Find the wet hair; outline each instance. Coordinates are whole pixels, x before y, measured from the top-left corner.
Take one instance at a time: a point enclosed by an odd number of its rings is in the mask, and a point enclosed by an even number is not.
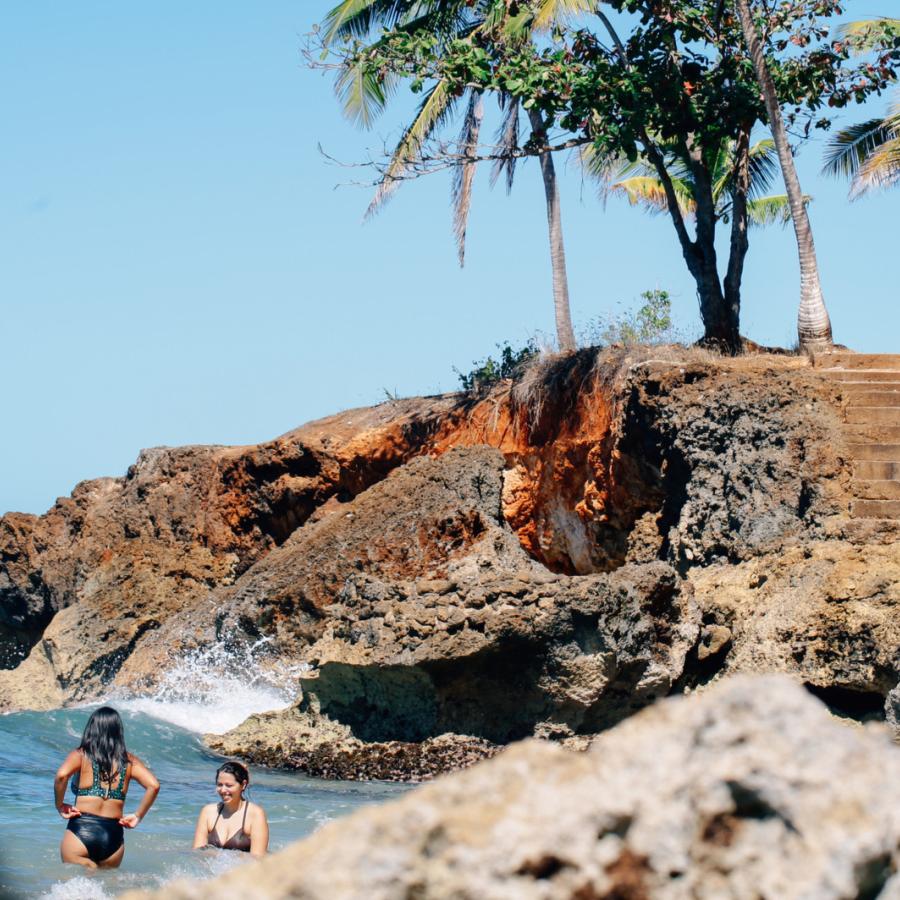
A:
[[[245,788],[249,785],[249,770],[242,764],[235,761],[225,761],[216,771],[215,779],[217,783],[220,774],[225,773],[230,774],[235,778],[237,782]]]
[[[91,762],[97,765],[101,782],[112,783],[113,773],[123,772],[128,763],[128,756],[124,738],[124,727],[119,713],[111,707],[105,706],[99,708],[92,713],[85,727],[79,748]]]

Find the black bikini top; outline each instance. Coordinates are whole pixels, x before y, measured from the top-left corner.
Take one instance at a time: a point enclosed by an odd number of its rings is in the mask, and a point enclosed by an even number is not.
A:
[[[224,804],[218,804],[218,813],[212,829],[208,833],[208,839],[207,846],[223,849],[236,850],[244,852],[249,852],[251,848],[251,838],[244,830],[249,802],[245,800],[245,805],[241,827],[222,844],[215,829],[222,812]]]

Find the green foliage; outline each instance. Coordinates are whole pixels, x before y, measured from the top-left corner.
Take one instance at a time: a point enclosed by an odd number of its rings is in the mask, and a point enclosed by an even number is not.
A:
[[[534,342],[530,339],[523,347],[515,349],[507,342],[495,345],[500,352],[498,360],[490,356],[483,360],[475,362],[473,368],[467,373],[462,373],[453,366],[453,370],[458,377],[463,390],[470,393],[475,393],[490,387],[503,380],[511,378],[520,372],[526,363],[537,356],[539,351]]]
[[[429,157],[426,142],[452,110],[453,103],[471,92],[496,95],[526,111],[538,111],[544,127],[516,151],[529,156],[578,146],[589,149],[599,159],[641,162],[663,190],[650,193],[673,221],[685,261],[695,279],[708,340],[737,348],[740,279],[722,284],[716,272],[716,227],[728,217],[733,232],[728,270],[741,272],[747,244],[740,237],[746,224],[777,219],[778,208],[771,202],[756,211],[743,203],[745,171],[751,165],[749,136],[758,124],[767,125],[768,115],[732,0],[609,0],[596,4],[574,0],[343,0],[327,22],[327,35],[341,36],[342,43],[325,42],[326,50],[350,76],[340,86],[345,100],[359,108],[363,92],[376,110],[400,83],[424,95],[435,114],[421,117],[400,144],[384,177],[383,199],[409,161]],[[834,40],[831,27],[846,0],[752,1],[751,5],[785,121],[794,136],[832,127],[828,112],[881,93],[895,81],[900,61],[900,44],[890,26],[871,27],[863,37]],[[685,210],[671,171],[678,164],[693,187],[694,210]],[[731,171],[718,178],[723,148],[736,147]],[[717,196],[728,204],[730,195],[741,196],[726,212],[717,208]],[[737,191],[719,189],[737,178],[741,182]],[[436,145],[431,158],[446,156],[446,147]],[[553,27],[537,41],[533,35],[553,22]],[[855,57],[861,46],[868,55]]]
[[[735,137],[744,123],[767,120],[752,65],[744,51],[739,23],[730,15],[722,15],[720,0],[673,0],[655,5],[644,0],[607,0],[612,9],[640,14],[641,19],[624,38],[623,53],[603,34],[588,28],[557,27],[549,41],[541,46],[512,37],[517,29],[509,19],[491,32],[486,24],[492,14],[500,22],[504,1],[430,0],[419,6],[471,12],[471,21],[485,23],[468,34],[447,37],[430,29],[427,17],[384,32],[375,43],[350,42],[344,62],[378,80],[391,76],[406,79],[414,91],[424,90],[428,82],[441,81],[457,96],[467,89],[501,92],[518,99],[524,109],[537,108],[564,130],[587,139],[600,152],[635,159],[648,134],[666,140],[692,134],[702,147],[717,147]],[[849,41],[829,41],[830,19],[840,11],[840,0],[818,0],[814,3],[782,4],[764,16],[762,32],[768,35],[768,62],[790,124],[801,113],[812,118],[823,105],[840,107],[882,91],[894,77],[899,54],[884,35],[875,59],[851,66]]]
[[[849,177],[851,181],[851,198],[855,199],[876,188],[900,185],[900,96],[885,117],[854,124],[837,133],[831,140],[826,151],[824,171],[828,174]],[[839,32],[839,38],[850,46],[854,55],[868,55],[886,45],[895,47],[900,53],[900,19],[880,19],[848,23]]]
[[[630,310],[616,316],[595,321],[589,328],[586,336],[591,344],[655,344],[673,342],[674,336],[670,295],[666,290],[655,289],[642,292],[643,304],[635,311]]]

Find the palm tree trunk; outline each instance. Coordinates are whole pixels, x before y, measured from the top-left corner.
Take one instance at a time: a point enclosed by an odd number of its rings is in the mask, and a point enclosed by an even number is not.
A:
[[[745,39],[764,98],[774,142],[777,150],[784,180],[797,241],[801,276],[801,294],[798,318],[798,334],[801,349],[822,350],[833,346],[830,320],[823,298],[812,231],[787,136],[775,88],[752,17],[749,0],[735,0],[735,5]]]
[[[562,228],[559,191],[555,172],[555,168],[551,153],[544,153],[539,156],[545,192],[552,271],[553,294],[557,337],[560,351],[565,352],[574,351],[577,347],[571,319],[566,262]],[[543,139],[545,132],[545,125],[538,110],[530,109],[529,114],[532,131]]]

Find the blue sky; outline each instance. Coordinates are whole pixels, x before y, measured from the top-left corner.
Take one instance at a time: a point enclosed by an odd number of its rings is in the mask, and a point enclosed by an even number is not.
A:
[[[542,187],[535,162],[522,166],[512,197],[488,188],[485,172],[477,182],[466,269],[458,269],[450,227],[448,176],[442,174],[405,186],[379,216],[363,225],[368,191],[341,183],[367,178],[367,173],[328,165],[316,146],[347,162],[360,161],[395,138],[408,103],[402,98],[370,134],[359,132],[340,115],[328,78],[303,66],[303,36],[331,2],[212,3],[18,0],[0,8],[0,107],[5,127],[0,152],[0,288],[3,405],[0,451],[0,510],[43,511],[82,479],[123,473],[142,447],[202,443],[256,443],[339,409],[380,402],[386,390],[406,395],[456,389],[453,365],[465,370],[505,339],[517,343],[553,328]],[[846,185],[819,178],[820,143],[806,146],[799,160],[803,189],[816,197],[811,212],[836,339],[862,351],[897,351],[900,324],[896,271],[896,223],[900,192],[847,203]],[[578,324],[628,306],[648,287],[672,292],[679,326],[689,335],[700,328],[695,295],[668,219],[650,218],[615,201],[604,210],[574,165],[560,159],[573,311]],[[793,342],[799,280],[791,231],[755,232],[744,287],[743,332],[759,342],[784,345]],[[847,11],[852,18],[895,13],[896,0],[849,0]]]

